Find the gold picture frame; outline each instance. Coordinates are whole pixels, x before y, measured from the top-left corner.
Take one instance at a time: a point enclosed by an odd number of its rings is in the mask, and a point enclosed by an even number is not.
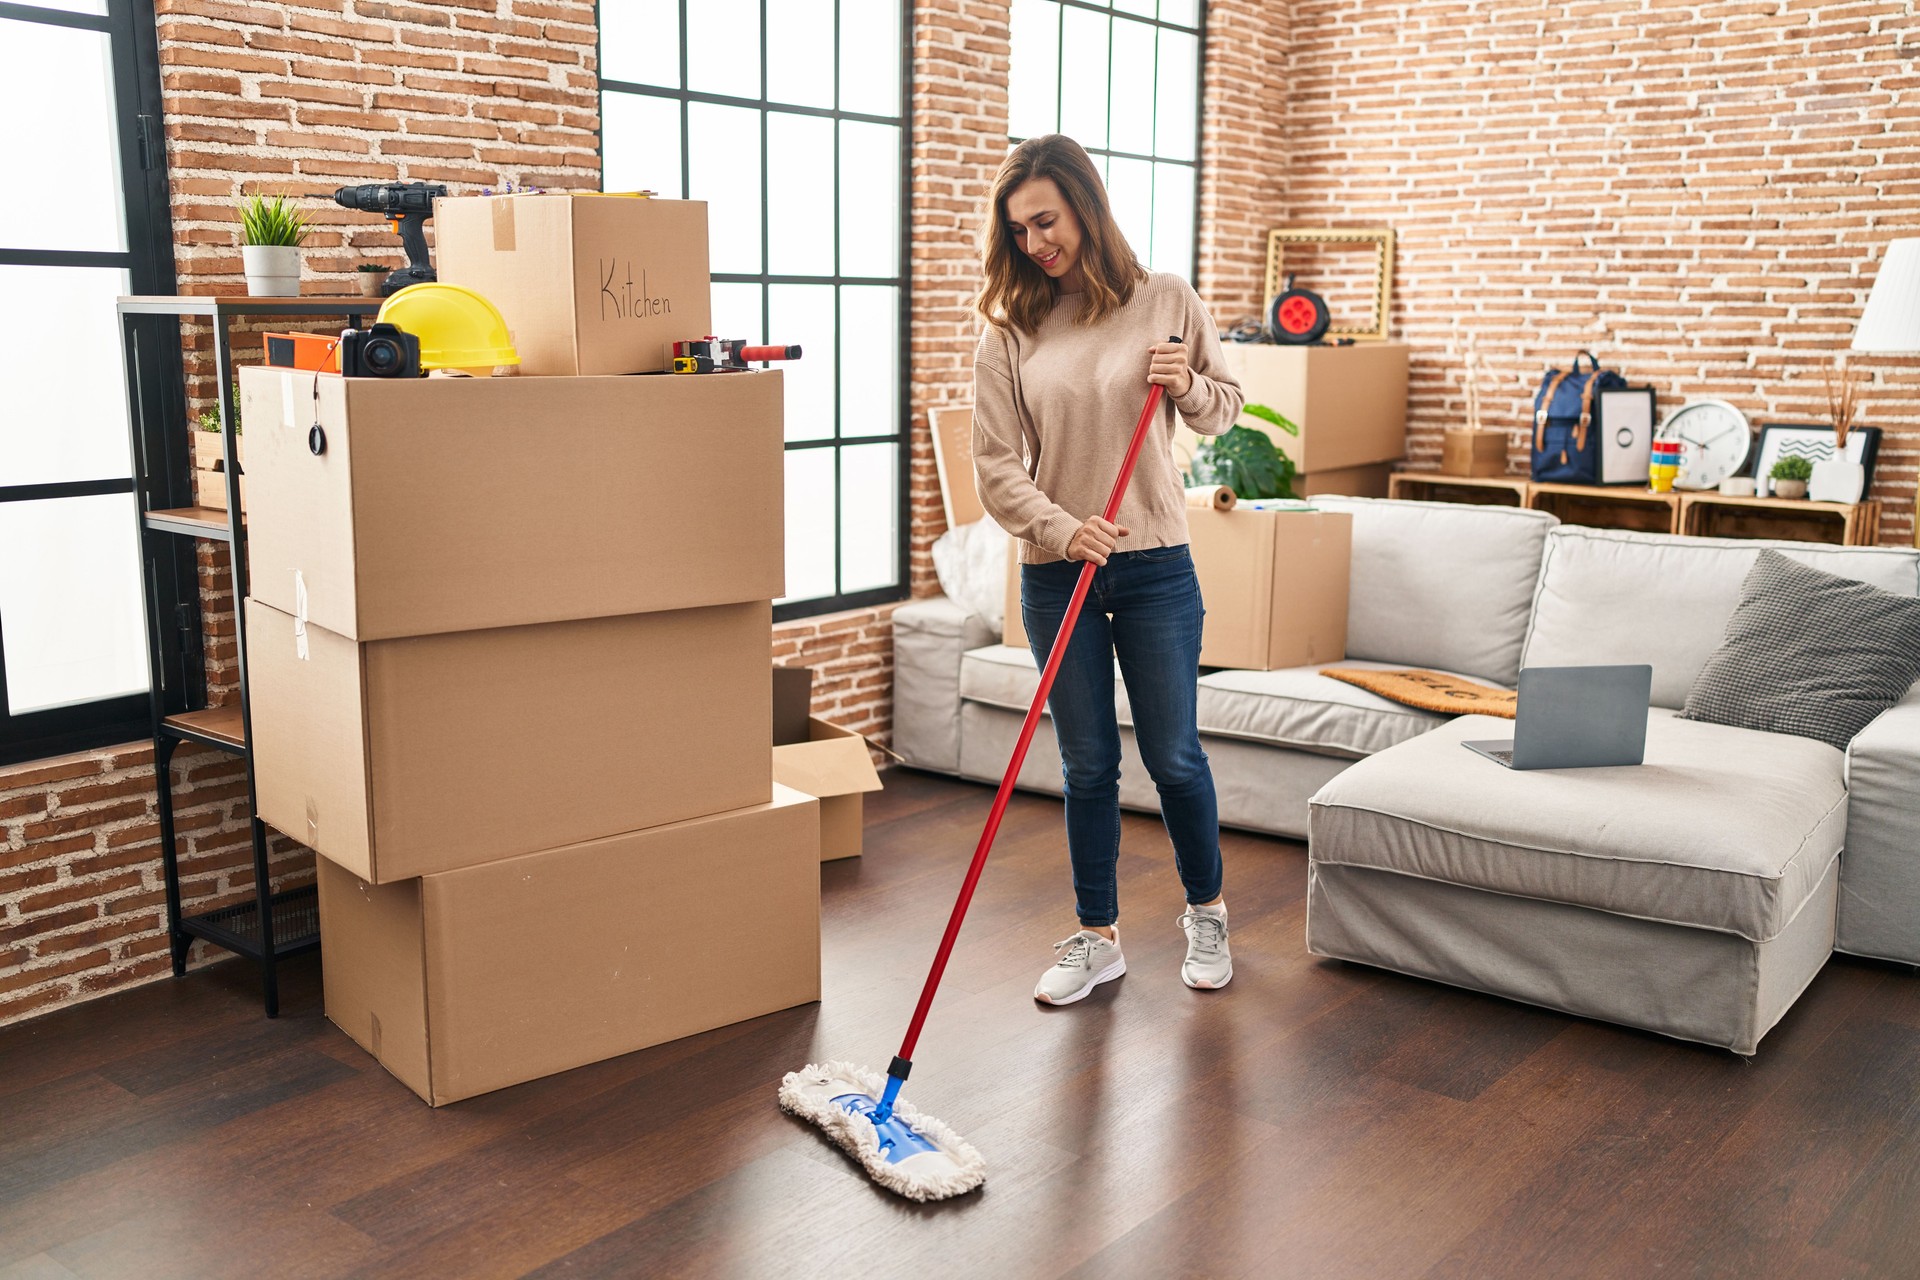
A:
[[[1269,302],[1283,291],[1285,278],[1284,265],[1285,248],[1288,244],[1373,245],[1377,252],[1374,322],[1370,327],[1331,325],[1325,333],[1326,338],[1348,337],[1361,341],[1384,341],[1387,336],[1392,279],[1392,263],[1395,234],[1391,228],[1340,229],[1336,228],[1281,228],[1269,232],[1264,296]]]

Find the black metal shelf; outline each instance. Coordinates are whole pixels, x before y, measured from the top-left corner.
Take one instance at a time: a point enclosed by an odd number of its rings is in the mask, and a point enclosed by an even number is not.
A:
[[[274,955],[277,960],[316,949],[320,946],[316,886],[304,886],[271,895],[270,903]],[[187,933],[256,961],[262,958],[257,902],[251,900],[201,914],[181,918],[181,928]]]

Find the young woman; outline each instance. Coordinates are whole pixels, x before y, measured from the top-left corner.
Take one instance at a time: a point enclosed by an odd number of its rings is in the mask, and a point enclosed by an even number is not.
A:
[[[1196,727],[1196,686],[1204,609],[1190,556],[1183,488],[1171,454],[1174,414],[1202,435],[1225,432],[1242,411],[1244,395],[1224,366],[1215,324],[1184,279],[1143,269],[1114,220],[1101,179],[1084,150],[1068,136],[1048,135],[1019,143],[996,176],[983,234],[984,284],[976,304],[987,322],[975,360],[973,437],[977,488],[988,514],[1020,541],[1022,616],[1036,663],[1046,664],[1084,560],[1099,567],[1048,701],[1063,760],[1067,836],[1079,929],[1054,947],[1058,961],[1039,978],[1036,1001],[1071,1004],[1126,970],[1117,933],[1120,745],[1112,682],[1116,657],[1124,680],[1139,750],[1156,787],[1188,907],[1177,922],[1189,938],[1182,979],[1194,988],[1223,988],[1232,977],[1214,785]],[[1151,383],[1164,387],[1163,410],[1152,425],[1116,523],[1100,518]]]

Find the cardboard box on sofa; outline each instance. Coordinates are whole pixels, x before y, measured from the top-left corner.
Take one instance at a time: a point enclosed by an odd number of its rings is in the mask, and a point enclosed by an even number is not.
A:
[[[1268,405],[1301,428],[1297,437],[1272,430],[1257,418],[1243,417],[1238,424],[1268,433],[1301,472],[1309,474],[1404,458],[1409,347],[1399,342],[1359,342],[1349,346],[1301,346],[1231,343],[1224,344],[1225,365],[1241,384],[1247,403]],[[1198,438],[1189,430],[1181,429],[1187,451]]]
[[[766,802],[771,793],[770,604],[761,602],[358,643],[309,622],[300,637],[294,619],[256,598],[247,602],[252,740],[258,813],[265,822],[367,880],[385,883],[487,862],[564,844]]]
[[[667,369],[666,345],[712,332],[708,223],[706,202],[582,194],[502,197],[446,197],[434,201],[435,255],[440,280],[481,292],[502,312],[520,357],[522,374],[568,376],[657,372]]]
[[[773,668],[773,775],[775,783],[809,794],[820,800],[821,861],[861,856],[863,831],[863,793],[883,789],[863,735],[810,715],[812,671],[806,667],[789,666]]]
[[[1345,654],[1353,516],[1346,512],[1254,510],[1244,506],[1225,512],[1197,508],[1188,512],[1192,553],[1206,610],[1201,665],[1266,671],[1339,661]]]
[[[303,616],[343,637],[368,640],[779,598],[784,592],[783,391],[777,371],[703,377],[377,379],[252,368],[240,372],[248,444],[250,593],[285,614]],[[701,480],[680,463],[690,448],[724,461],[723,481]],[[308,433],[316,418],[324,433],[324,453],[311,453]]]
[[[436,1106],[820,999],[818,820],[812,798],[776,787],[772,802],[389,885],[372,885],[324,859],[317,864],[326,1016],[430,1104]],[[712,920],[686,905],[713,900],[721,897],[726,929],[751,940],[752,964],[712,970]]]

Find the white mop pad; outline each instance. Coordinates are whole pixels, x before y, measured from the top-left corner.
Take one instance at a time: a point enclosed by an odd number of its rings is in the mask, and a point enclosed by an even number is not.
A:
[[[868,1115],[885,1088],[886,1076],[845,1062],[811,1064],[783,1077],[778,1098],[783,1109],[819,1127],[839,1146],[860,1162],[873,1180],[893,1192],[916,1201],[931,1201],[961,1195],[983,1184],[985,1163],[979,1152],[938,1119],[922,1114],[905,1101],[897,1101],[891,1119],[877,1128]]]

